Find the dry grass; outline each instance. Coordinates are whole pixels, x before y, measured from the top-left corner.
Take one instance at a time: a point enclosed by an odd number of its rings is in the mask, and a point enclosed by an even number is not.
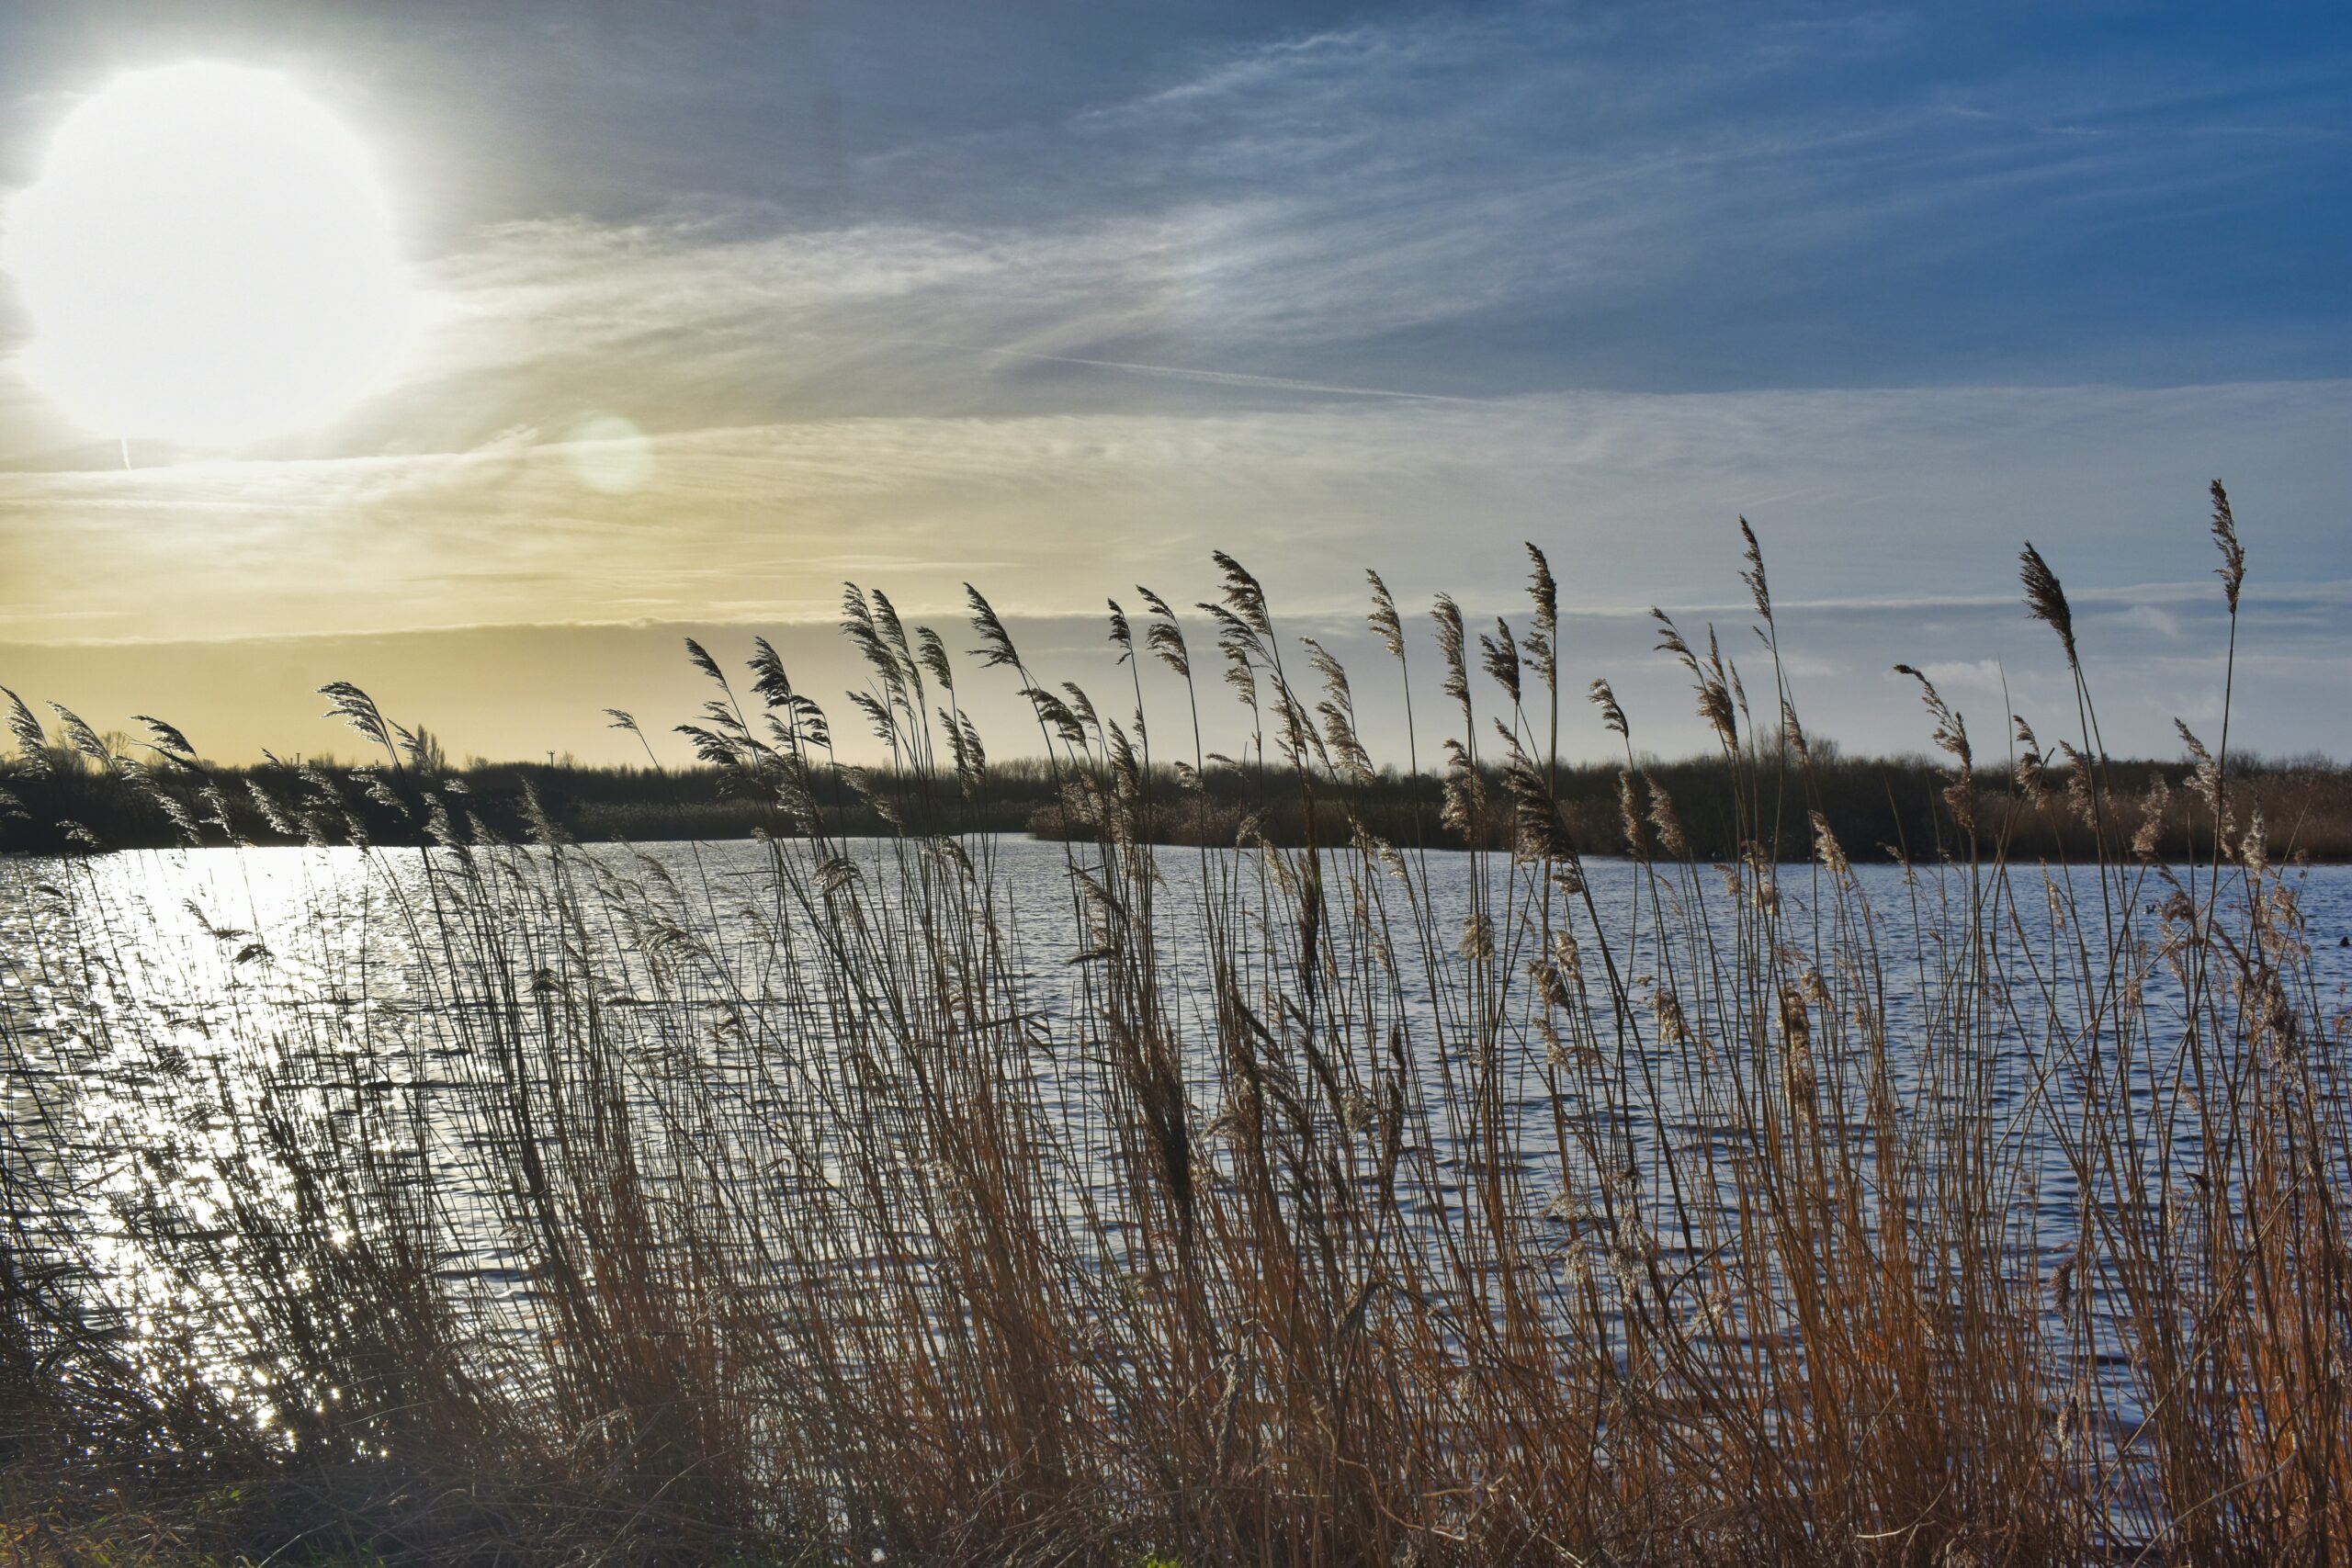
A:
[[[122,1148],[46,1158],[38,1126],[13,1123],[6,1337],[17,1484],[254,1484],[267,1503],[168,1528],[255,1558],[305,1539],[391,1558],[1254,1563],[2316,1563],[2352,1557],[2352,1292],[2343,1030],[2315,989],[2299,906],[2216,737],[2174,799],[2152,806],[2112,787],[2057,578],[2033,555],[2026,583],[2079,681],[2075,765],[1985,778],[1959,722],[1921,682],[1951,774],[1949,860],[1868,886],[1811,814],[1810,761],[1781,670],[1742,671],[1661,622],[1736,778],[1739,856],[1697,860],[1670,800],[1627,756],[1621,834],[1638,857],[1624,908],[1604,910],[1561,795],[1553,585],[1537,555],[1527,620],[1480,637],[1440,600],[1449,822],[1510,814],[1514,847],[1447,862],[1363,829],[1329,783],[1366,777],[1347,671],[1282,637],[1254,579],[1230,559],[1204,643],[1162,605],[1113,631],[1124,651],[1234,687],[1312,836],[1303,849],[1156,850],[1136,828],[1206,761],[1182,711],[1182,769],[1155,769],[1143,726],[1035,672],[977,594],[982,673],[855,591],[846,620],[875,676],[860,705],[892,761],[854,777],[878,811],[952,813],[987,766],[954,688],[995,668],[1028,692],[1074,822],[1063,952],[1024,952],[1008,884],[982,840],[840,840],[812,803],[834,767],[824,717],[764,651],[741,688],[695,648],[714,690],[689,734],[800,829],[723,897],[647,861],[490,842],[362,693],[333,691],[386,771],[311,780],[274,811],[333,838],[348,794],[382,785],[436,841],[423,875],[384,871],[424,995],[395,1037],[367,1006],[306,1023],[231,1007],[220,1054],[145,1092],[155,1118],[220,1130],[172,1173],[218,1200],[201,1224],[133,1225],[141,1264],[181,1304],[171,1333],[116,1338],[85,1189]],[[15,959],[95,1061],[150,1061],[154,1046],[85,866],[16,877],[37,942]],[[492,1228],[530,1288],[499,1294],[447,1268],[481,1239],[457,1188],[493,1194]],[[6,1055],[30,1103],[67,1119],[74,1086],[39,1077],[59,1047],[12,1012]],[[2190,869],[2132,852],[2143,813],[2194,811],[2209,853]],[[2015,858],[2035,823],[2073,818],[2104,852],[2071,870]],[[1044,1010],[1036,967],[1075,957],[1068,1007]],[[1376,578],[1373,623],[1402,662],[1411,641]],[[191,748],[161,729],[153,766],[203,782]],[[1745,572],[1769,648],[1778,635],[1753,539]],[[451,1085],[434,1099],[396,1087],[428,1055]],[[69,1562],[20,1529],[0,1551]]]

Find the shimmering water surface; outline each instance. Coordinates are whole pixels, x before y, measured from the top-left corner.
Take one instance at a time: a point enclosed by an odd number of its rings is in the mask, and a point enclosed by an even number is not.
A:
[[[516,1076],[567,1093],[565,1066],[517,1054],[502,1018],[616,1042],[650,1146],[690,1160],[698,1143],[767,1180],[835,1179],[854,1151],[827,1127],[827,1054],[859,1032],[842,995],[811,976],[828,916],[794,897],[763,844],[728,842],[503,852],[493,901],[466,892],[449,852],[337,849],[215,850],[7,864],[0,977],[6,1156],[30,1242],[66,1264],[139,1335],[213,1334],[224,1378],[256,1353],[231,1304],[239,1264],[224,1247],[212,1271],[186,1262],[232,1234],[233,1189],[293,1199],[279,1145],[322,1139],[386,1181],[428,1194],[445,1238],[440,1272],[487,1325],[527,1335],[536,1292],[494,1099]],[[2082,1196],[2052,1131],[2079,1118],[2069,1074],[2049,1071],[2048,1033],[2098,1010],[2081,976],[2106,973],[2097,934],[2057,924],[2063,880],[2022,869],[1996,908],[1993,962],[2012,984],[2011,1015],[1979,1034],[2007,1043],[1964,1075],[1917,1076],[1911,1055],[1954,1005],[1940,977],[1966,927],[1967,874],[1865,866],[1856,875],[1875,919],[1867,987],[1882,995],[1892,1076],[1910,1114],[1928,1115],[1938,1095],[1983,1094],[2007,1119],[2018,1267],[2043,1269],[2075,1244]],[[1070,851],[1009,838],[967,845],[999,892],[994,903],[1039,1090],[1069,1143],[1074,1181],[1112,1185],[1083,953],[1090,939]],[[1390,1024],[1419,1082],[1438,1179],[1412,1212],[1432,1228],[1459,1224],[1471,1170],[1448,1105],[1470,1036],[1457,943],[1477,876],[1510,879],[1507,861],[1434,852],[1422,861],[1432,942],[1418,948],[1401,890],[1390,917],[1413,960],[1389,976]],[[1157,949],[1204,1124],[1218,1112],[1206,908],[1267,873],[1263,860],[1234,852],[1160,851]],[[1695,998],[1720,977],[1691,972],[1689,931],[1729,920],[1721,889],[1597,862],[1587,868],[1600,928],[1630,993],[1647,1005],[1676,984]],[[1532,1222],[1574,1216],[1598,1179],[1561,1134],[1610,1113],[1600,1104],[1563,1104],[1555,1059],[1514,1002],[1505,1080],[1510,1173]],[[1690,1096],[1690,1057],[1645,1016],[1645,1059],[1623,1064],[1623,1134],[1654,1212],[1670,1213],[1662,1150],[1728,1158],[1736,1140]],[[2312,950],[2310,1003],[2324,1020],[2343,1014],[2352,970],[2352,867],[2289,873]],[[885,965],[916,957],[888,844],[853,846],[874,923],[845,937]],[[1777,879],[1785,931],[1826,953],[1838,910],[1815,868],[1790,866]],[[2126,964],[2165,1047],[2181,1015],[2178,981],[2154,957]],[[1600,949],[1589,927],[1579,940],[1594,1038],[1612,1034]],[[2166,886],[2140,872],[2107,898],[2132,901],[2150,942]],[[1343,972],[1372,961],[1338,919],[1329,940]],[[2184,1167],[2204,1157],[2185,1129],[2166,1147]],[[2077,906],[2100,908],[2096,882],[2077,874]],[[1532,920],[1513,920],[1496,940],[1532,943]],[[2072,947],[2078,962],[2062,977],[2052,955]],[[1361,886],[1402,888],[1374,868]],[[153,1267],[166,1243],[182,1265]]]

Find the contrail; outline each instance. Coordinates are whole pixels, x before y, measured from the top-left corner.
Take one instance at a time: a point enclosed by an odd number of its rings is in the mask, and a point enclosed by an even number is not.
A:
[[[896,337],[888,341],[978,354],[998,355],[1221,385],[1365,398],[1454,403],[1476,403],[1487,400],[1451,395],[1325,383],[1216,370],[1116,361],[909,337]]]

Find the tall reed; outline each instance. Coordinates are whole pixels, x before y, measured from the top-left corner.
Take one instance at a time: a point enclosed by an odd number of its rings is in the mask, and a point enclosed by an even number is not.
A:
[[[741,682],[689,643],[711,694],[684,735],[775,814],[756,853],[584,850],[543,820],[521,844],[489,833],[421,744],[351,686],[327,694],[384,761],[257,805],[322,848],[262,892],[172,924],[155,899],[199,861],[17,863],[6,1035],[11,1230],[0,1341],[21,1430],[186,1476],[263,1476],[278,1501],[253,1530],[329,1533],[388,1555],[760,1556],[954,1562],[2325,1562],[2352,1555],[2345,1020],[2320,992],[2301,897],[2216,747],[2183,733],[2210,854],[2187,865],[2154,854],[2177,801],[2118,795],[2064,588],[2029,545],[2028,607],[2054,629],[2075,702],[2048,754],[2021,718],[2012,763],[1984,773],[1962,718],[1917,677],[1948,775],[1945,843],[1888,877],[1859,873],[1825,819],[1758,542],[1741,526],[1761,666],[1657,618],[1736,784],[1736,854],[1702,861],[1605,681],[1589,694],[1623,751],[1619,863],[1589,860],[1560,795],[1567,704],[1554,575],[1532,546],[1527,614],[1483,632],[1437,600],[1443,792],[1430,820],[1385,839],[1351,814],[1347,784],[1372,777],[1350,672],[1316,642],[1285,637],[1256,578],[1220,555],[1221,594],[1188,617],[1148,591],[1108,631],[1131,679],[1114,696],[1051,682],[975,592],[972,658],[854,587],[842,620],[871,677],[850,699],[884,761],[854,768],[766,643]],[[957,694],[976,679],[1017,684],[1074,836],[1049,852],[953,831],[989,761]],[[1232,850],[1155,846],[1146,825],[1222,768],[1253,774],[1306,828],[1279,849],[1244,822]],[[62,717],[91,762],[221,802],[191,843],[232,831],[224,789],[167,724],[135,761]],[[2092,829],[2090,862],[2020,863],[2018,836],[2069,818]],[[1238,696],[1251,739],[1237,759],[1206,753],[1201,684]],[[1425,649],[1376,575],[1370,623],[1402,682]],[[432,840],[422,852],[357,847],[370,795]],[[2245,561],[2218,485],[2213,525],[2233,636]],[[882,821],[948,828],[851,839],[830,802],[845,781]],[[1439,831],[1502,813],[1510,847],[1438,852]],[[1148,725],[1141,664],[1156,659],[1186,695]],[[1014,874],[1016,852],[1061,857],[1049,883]],[[27,755],[51,740],[17,704]]]

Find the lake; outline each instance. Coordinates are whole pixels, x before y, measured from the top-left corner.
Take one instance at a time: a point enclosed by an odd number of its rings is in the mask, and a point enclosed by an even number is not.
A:
[[[0,994],[8,1169],[23,1239],[138,1339],[188,1344],[223,1385],[269,1381],[268,1327],[236,1309],[253,1266],[239,1202],[293,1206],[304,1158],[426,1195],[439,1278],[488,1339],[527,1350],[544,1334],[544,1250],[514,1162],[517,1103],[549,1116],[592,1093],[635,1115],[634,1149],[660,1182],[720,1176],[753,1213],[890,1156],[842,1108],[910,1101],[921,1076],[876,1087],[921,1051],[894,1033],[892,1010],[938,953],[971,965],[1003,1018],[967,1018],[1035,1102],[1057,1223],[1107,1258],[1129,1222],[1136,1141],[1119,1123],[1101,949],[1108,904],[1087,890],[1091,849],[1003,837],[942,850],[862,840],[823,857],[803,845],[725,842],[487,851],[217,849],[7,863]],[[2092,1205],[2160,1201],[2209,1157],[2190,1106],[2165,1079],[2184,1019],[2182,980],[2165,952],[2162,875],[2138,867],[2102,888],[2094,874],[2023,869],[1972,897],[1967,870],[1858,865],[1845,891],[1818,865],[1779,866],[1764,897],[1754,868],[1652,874],[1624,861],[1587,865],[1588,904],[1494,855],[1327,856],[1317,987],[1301,986],[1281,882],[1307,874],[1298,856],[1163,849],[1155,853],[1149,951],[1204,1176],[1228,1175],[1238,1028],[1320,1038],[1338,1059],[1328,1115],[1344,1134],[1378,1122],[1382,1063],[1404,1063],[1418,1180],[1398,1205],[1430,1247],[1493,1218],[1495,1193],[1563,1278],[1625,1262],[1625,1209],[1669,1266],[1696,1271],[1751,1214],[1739,1171],[1798,1089],[1838,1145],[1867,1152],[1898,1128],[1931,1178],[1957,1114],[1982,1132],[2004,1251],[2021,1276],[2067,1269]],[[2310,953],[2297,1006],[2336,1021],[2352,980],[2352,868],[2285,874]],[[2098,1269],[2083,1275],[2092,1334],[2069,1349],[2053,1304],[2051,1354],[2089,1357],[2120,1423],[2142,1409],[2114,1329],[2123,1304]],[[1781,974],[1809,1044],[1723,1036],[1742,971]],[[2130,1140],[2086,1196],[2075,1144],[2088,1083],[2109,1081]],[[1551,956],[1574,1005],[1549,1024],[1537,1021],[1528,964]],[[2343,1033],[2320,1034],[2320,1079],[2341,1108]],[[897,1221],[870,1238],[876,1257],[930,1245]],[[944,929],[924,890],[954,886],[963,915]],[[2098,1079],[2102,1050],[2141,1061]],[[2131,940],[2111,953],[2102,931],[2113,918]],[[1136,882],[1116,919],[1137,919]]]

